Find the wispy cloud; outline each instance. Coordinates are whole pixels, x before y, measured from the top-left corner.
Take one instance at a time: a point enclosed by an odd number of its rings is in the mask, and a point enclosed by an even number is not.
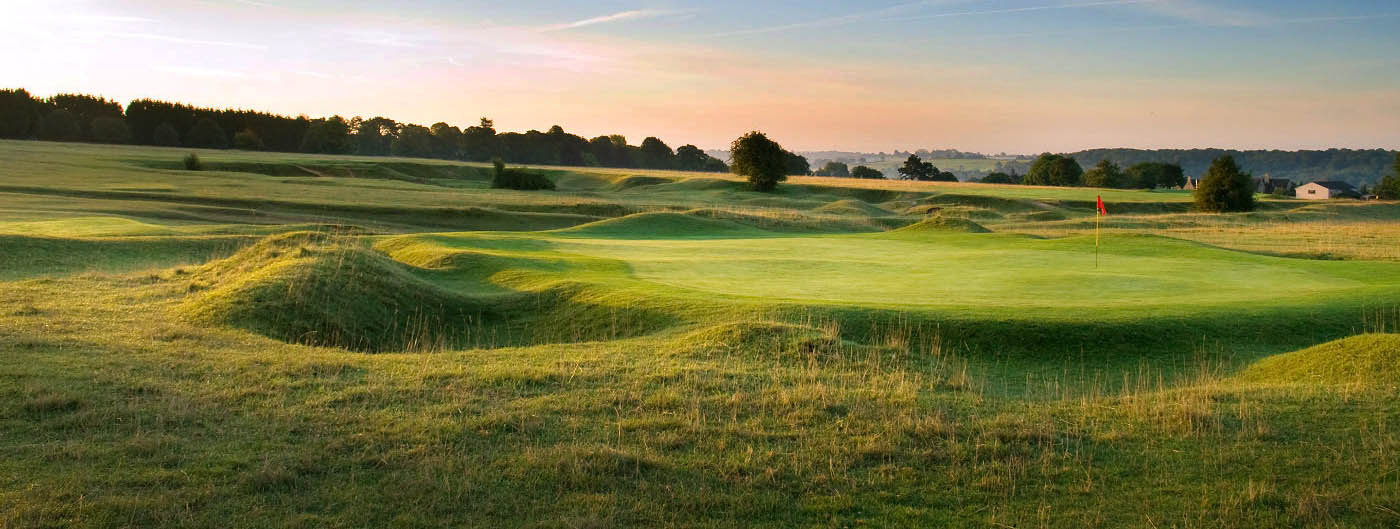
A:
[[[1269,14],[1255,11],[1208,4],[1197,0],[1160,0],[1144,6],[1148,11],[1202,25],[1240,27],[1275,24],[1280,20]]]
[[[245,73],[236,71],[201,67],[179,66],[159,66],[158,70],[199,77],[238,79],[248,77]]]
[[[544,27],[540,31],[559,31],[618,22],[647,19],[681,14],[685,11],[657,9],[641,9],[626,11],[559,24]]]
[[[1100,1],[1069,3],[1011,8],[976,10],[938,13],[901,17],[897,19],[883,19],[887,21],[904,20],[920,20],[955,17],[1020,13],[1051,10],[1074,9],[1140,4],[1151,4],[1165,1],[1167,0],[1100,0]]]
[[[266,50],[267,46],[258,44],[237,42],[204,40],[202,39],[193,39],[149,33],[112,32],[107,34],[113,37],[139,39],[182,44],[228,47],[258,50]]]
[[[717,33],[706,35],[705,38],[715,38],[773,33],[803,29],[829,27],[846,25],[875,19],[926,7],[986,0],[923,0],[877,9],[838,16],[793,23]]]

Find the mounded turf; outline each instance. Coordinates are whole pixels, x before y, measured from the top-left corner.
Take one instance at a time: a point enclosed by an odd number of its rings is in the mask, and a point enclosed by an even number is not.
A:
[[[1306,349],[1262,359],[1238,375],[1240,380],[1251,382],[1293,384],[1355,385],[1400,388],[1400,334],[1366,334],[1326,343]]]

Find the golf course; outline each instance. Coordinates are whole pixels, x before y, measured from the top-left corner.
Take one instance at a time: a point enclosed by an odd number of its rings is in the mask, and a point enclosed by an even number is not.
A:
[[[1252,213],[1197,213],[1189,191],[791,177],[766,194],[732,174],[664,170],[537,166],[511,168],[549,180],[553,190],[493,189],[490,164],[425,159],[0,140],[0,528],[115,527],[1391,527],[1400,525],[1400,228],[1400,202],[1369,200],[1309,201],[1262,195]]]

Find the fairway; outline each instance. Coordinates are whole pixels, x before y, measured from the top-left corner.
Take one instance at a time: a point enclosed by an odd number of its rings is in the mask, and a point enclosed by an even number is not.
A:
[[[1373,291],[1378,284],[1393,288],[1400,279],[1400,266],[1388,263],[1358,266],[1257,256],[1152,237],[1113,237],[1107,240],[1096,265],[1092,238],[1045,240],[990,234],[920,236],[915,239],[875,236],[800,237],[650,241],[622,240],[557,240],[557,251],[624,261],[636,279],[690,290],[745,297],[810,302],[984,310],[996,308],[1088,309],[1097,313],[1142,310],[1188,310],[1220,305],[1302,302],[1319,296],[1352,296]]]

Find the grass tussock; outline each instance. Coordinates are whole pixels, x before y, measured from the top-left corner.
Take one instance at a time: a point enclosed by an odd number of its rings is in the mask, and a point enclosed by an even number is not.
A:
[[[228,258],[212,262],[190,276],[189,297],[181,306],[182,314],[196,321],[234,326],[288,342],[369,351],[433,349],[444,347],[489,316],[490,309],[482,304],[437,287],[412,275],[406,267],[352,240],[316,233],[292,233],[267,239]]]

